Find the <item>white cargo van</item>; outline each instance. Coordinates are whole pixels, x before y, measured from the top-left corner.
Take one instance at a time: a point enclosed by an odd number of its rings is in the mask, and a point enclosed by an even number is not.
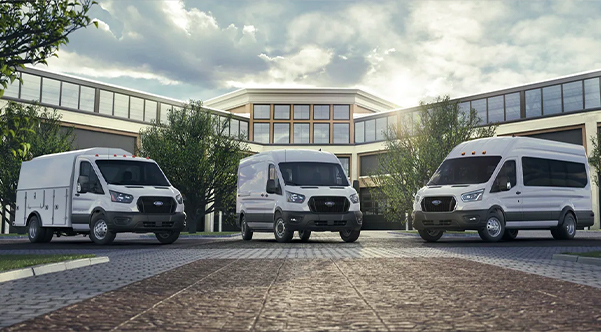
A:
[[[118,232],[153,232],[161,243],[167,244],[175,242],[185,225],[185,216],[182,196],[169,182],[159,167],[153,160],[133,156],[126,151],[120,149],[100,148],[86,149],[42,156],[22,164],[18,183],[16,211],[14,226],[28,228],[30,242],[49,242],[53,236],[88,234],[93,242],[100,244],[110,244]]]
[[[413,224],[425,241],[437,241],[445,231],[477,230],[484,241],[514,240],[520,230],[549,229],[554,239],[572,239],[578,229],[593,225],[594,221],[587,157],[584,148],[578,145],[525,137],[495,137],[464,142],[455,147],[433,175],[428,184],[417,192],[414,203]]]
[[[326,151],[300,150],[279,150],[261,153],[242,159],[239,165],[236,210],[238,223],[244,240],[251,240],[254,232],[274,232],[277,242],[290,242],[293,236],[297,230],[301,241],[308,241],[312,231],[326,231],[339,232],[342,239],[347,242],[355,242],[359,236],[362,222],[358,193],[351,187],[338,158],[333,154]]]

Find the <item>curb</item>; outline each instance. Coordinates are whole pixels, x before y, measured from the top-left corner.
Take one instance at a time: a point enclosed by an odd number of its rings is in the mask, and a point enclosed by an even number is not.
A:
[[[46,264],[15,270],[0,273],[0,283],[8,281],[46,274],[50,273],[63,271],[88,266],[110,262],[109,258],[105,256],[100,256],[102,257],[87,258],[55,263]]]
[[[586,264],[601,266],[601,258],[589,257],[573,255],[561,254],[554,254],[552,259],[555,260],[559,260],[575,262]]]
[[[448,233],[444,232],[443,237],[448,237],[446,238],[453,237],[461,238],[468,237],[478,237],[478,233],[476,232],[467,232],[463,234],[459,233]],[[403,236],[415,237],[419,237],[421,236],[417,233],[413,233],[399,232],[391,231],[387,233],[389,233],[394,235]]]
[[[226,235],[180,235],[179,238],[228,238],[241,236],[239,232],[234,234]],[[145,238],[153,238],[156,236],[152,235],[144,234],[146,235],[140,235],[140,237]]]

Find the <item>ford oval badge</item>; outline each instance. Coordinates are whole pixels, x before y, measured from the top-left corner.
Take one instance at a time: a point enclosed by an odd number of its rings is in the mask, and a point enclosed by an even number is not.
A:
[[[325,204],[326,206],[331,208],[332,207],[336,204],[334,203],[336,202],[329,201],[325,202]]]
[[[161,201],[155,201],[153,204],[156,206],[162,206],[164,203]]]
[[[432,204],[436,206],[440,205],[440,204],[443,202],[439,200],[436,200],[432,201]]]

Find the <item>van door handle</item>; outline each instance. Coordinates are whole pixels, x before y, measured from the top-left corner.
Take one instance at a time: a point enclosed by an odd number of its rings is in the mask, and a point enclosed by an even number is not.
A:
[[[76,193],[75,196],[79,197],[81,195],[78,193]]]
[[[262,197],[266,196],[262,193],[261,196]]]
[[[516,194],[519,195],[522,193],[519,191],[517,191]]]

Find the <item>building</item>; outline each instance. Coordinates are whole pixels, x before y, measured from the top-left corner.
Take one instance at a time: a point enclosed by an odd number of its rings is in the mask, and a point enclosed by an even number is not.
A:
[[[232,115],[230,134],[242,134],[248,141],[252,151],[259,152],[286,147],[320,149],[335,153],[340,159],[350,179],[359,181],[362,209],[366,216],[366,222],[382,220],[381,207],[372,199],[366,178],[369,172],[377,167],[377,154],[384,150],[384,129],[391,125],[410,125],[419,107],[400,108],[395,104],[358,89],[278,89],[241,89],[203,102],[205,107],[218,115]],[[0,101],[0,106],[8,100],[23,102],[39,101],[41,105],[61,110],[64,124],[75,127],[76,147],[81,148],[99,145],[123,148],[132,152],[138,143],[138,132],[153,120],[164,122],[169,109],[182,107],[182,101],[66,75],[26,67],[21,73],[23,84],[14,84],[8,88]],[[464,108],[474,108],[486,123],[498,123],[497,136],[531,136],[583,145],[589,152],[601,125],[601,70],[454,99]],[[593,193],[595,217],[595,228],[599,228],[599,187],[593,183]]]

